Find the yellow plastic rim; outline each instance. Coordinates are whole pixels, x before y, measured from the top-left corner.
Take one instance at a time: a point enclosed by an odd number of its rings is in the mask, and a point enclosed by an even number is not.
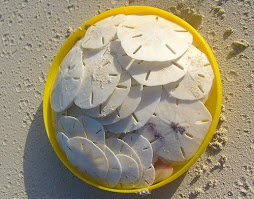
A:
[[[89,184],[101,189],[113,192],[126,193],[135,193],[144,189],[138,189],[124,190],[109,188],[100,185],[84,174],[80,172],[68,162],[67,158],[60,148],[56,139],[55,118],[55,112],[51,109],[50,102],[50,97],[59,66],[63,59],[76,42],[84,36],[85,32],[85,27],[93,24],[107,17],[118,14],[123,14],[127,15],[131,14],[158,15],[183,27],[193,35],[193,44],[206,54],[213,68],[215,76],[212,90],[209,98],[205,105],[211,113],[213,120],[208,133],[202,144],[196,154],[185,164],[177,166],[174,166],[174,173],[167,179],[158,183],[145,188],[147,190],[152,190],[168,184],[183,174],[193,165],[206,149],[216,129],[221,109],[222,97],[222,89],[219,69],[215,58],[209,46],[201,35],[190,25],[178,17],[168,12],[157,8],[144,6],[129,6],[127,7],[122,7],[110,10],[100,14],[92,18],[86,22],[74,33],[66,40],[55,57],[50,68],[45,86],[43,101],[43,113],[46,132],[53,148],[57,155],[63,163],[71,172],[84,181]]]

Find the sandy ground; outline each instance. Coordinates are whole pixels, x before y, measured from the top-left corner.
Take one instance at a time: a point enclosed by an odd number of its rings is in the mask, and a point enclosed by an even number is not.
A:
[[[0,199],[17,198],[41,198],[45,199],[66,198],[102,198],[107,199],[144,198],[138,195],[122,195],[97,189],[81,181],[65,168],[54,152],[47,138],[43,122],[42,99],[45,82],[50,65],[55,55],[68,36],[71,29],[76,29],[85,21],[97,14],[111,8],[128,5],[147,5],[161,8],[174,13],[183,18],[200,31],[212,48],[217,59],[221,72],[223,87],[223,108],[220,122],[213,140],[206,151],[199,160],[187,173],[168,185],[154,191],[146,198],[254,198],[254,181],[253,176],[254,162],[253,109],[254,65],[253,61],[254,45],[253,29],[254,25],[254,0],[222,0],[214,1],[210,0],[180,1],[167,0],[151,1],[131,0],[133,1],[119,0],[106,1],[72,0],[61,1],[53,0],[41,0],[37,1],[27,0],[22,1],[14,0],[0,0],[0,77],[1,81],[0,90],[1,109],[0,120],[1,135],[0,140]]]

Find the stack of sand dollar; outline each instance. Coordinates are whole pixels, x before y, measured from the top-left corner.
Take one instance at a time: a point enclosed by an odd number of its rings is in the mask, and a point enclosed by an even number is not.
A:
[[[178,25],[158,16],[150,15],[124,15],[120,14],[106,18],[89,27],[84,37],[71,49],[62,62],[59,71],[51,96],[51,107],[57,113],[56,122],[58,143],[72,165],[85,174],[107,187],[122,189],[143,188],[158,182],[172,175],[174,164],[183,164],[195,154],[199,148],[209,129],[212,118],[204,103],[208,98],[213,82],[214,74],[210,63],[205,54],[193,45],[193,36],[186,30]]]

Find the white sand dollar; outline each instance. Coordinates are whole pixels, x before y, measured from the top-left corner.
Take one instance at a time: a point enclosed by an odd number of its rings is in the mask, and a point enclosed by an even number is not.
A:
[[[139,170],[139,173],[137,177],[139,179],[141,177],[142,169],[142,165],[139,157],[136,153],[127,143],[120,139],[111,137],[111,138],[106,139],[106,145],[113,151],[115,155],[122,154],[126,155],[132,158],[137,162]],[[129,188],[134,186],[137,182],[133,182],[133,183],[127,185],[126,183],[125,188]]]
[[[193,38],[191,34],[183,28],[178,25],[158,16],[150,15],[128,15],[125,21],[121,23],[118,27],[117,32],[118,37],[124,50],[129,57],[139,60],[152,61],[168,61],[176,59],[182,55],[188,48],[192,42]]]
[[[193,100],[200,99],[206,96],[210,91],[212,87],[214,76],[213,70],[211,65],[205,54],[192,45],[187,51],[180,59],[176,61],[179,65],[185,66],[188,65],[187,73],[182,79],[177,82],[166,85],[164,86],[172,96],[179,99],[188,100]]]
[[[69,116],[63,116],[58,122],[58,132],[62,132],[69,138],[76,137],[74,136],[86,137],[86,134],[82,125],[79,120],[73,117]]]
[[[84,129],[86,133],[88,139],[92,141],[95,144],[101,149],[104,151],[105,149],[105,132],[103,127],[99,122],[92,118],[84,115],[79,118],[79,120],[83,126]]]
[[[121,45],[121,43],[119,39],[115,40],[110,43],[110,47],[111,51],[115,53],[117,55],[117,59],[121,65],[124,69],[128,70],[128,69],[135,60],[135,59],[132,58],[128,56],[124,50]]]
[[[125,98],[123,102],[120,107],[119,107],[112,113],[104,117],[98,118],[95,119],[100,122],[103,125],[107,125],[112,124],[122,119],[127,117],[133,113],[136,109],[141,100],[142,95],[143,87],[142,85],[132,85],[128,94]]]
[[[143,173],[138,185],[135,186],[138,188],[144,188],[149,186],[152,185],[155,179],[155,170],[153,165],[152,163],[149,167],[143,170]]]
[[[88,28],[84,37],[82,40],[82,47],[85,48],[89,48],[94,49],[101,48],[108,44],[116,35],[117,27],[121,22],[125,20],[126,16],[122,14],[118,14],[120,15],[117,15],[105,18],[106,19],[101,20]]]
[[[105,102],[111,94],[112,94],[120,79],[121,71],[122,71],[121,66],[117,60],[115,54],[110,52],[109,46],[106,46],[105,48],[97,50],[86,50],[84,53],[84,57],[83,62],[84,60],[86,71],[85,69],[84,79],[81,86],[78,94],[74,102],[78,106],[83,109],[89,109],[97,106]]]
[[[143,169],[147,169],[151,165],[153,156],[153,152],[152,147],[150,143],[146,138],[139,134],[134,134],[128,133],[130,134],[127,134],[122,138],[136,153],[139,156],[142,166]]]
[[[121,177],[122,173],[122,168],[120,163],[118,159],[115,154],[111,151],[111,149],[106,146],[105,147],[105,154],[108,161],[109,167],[107,174],[104,180],[102,181],[104,185],[106,185],[108,187],[115,187],[118,183]]]
[[[198,101],[188,101],[178,100],[172,97],[169,97],[168,93],[163,92],[161,101],[158,106],[155,113],[148,122],[143,128],[139,130],[139,133],[145,137],[150,141],[153,148],[153,152],[161,159],[168,162],[182,162],[188,160],[196,153],[204,139],[209,129],[212,119],[211,115],[202,102]]]
[[[82,50],[78,47],[73,47],[75,48],[71,49],[62,62],[60,66],[58,74],[53,90],[51,94],[51,105],[52,109],[56,112],[61,112],[68,108],[73,102],[79,91],[83,78],[83,74],[84,66],[82,62]]]
[[[181,78],[186,74],[187,70],[179,65],[176,65],[175,62],[168,61],[164,62],[158,62],[140,61],[136,60],[129,66],[128,71],[135,80],[139,83],[143,85],[152,86],[163,85],[167,84],[171,82],[175,82]]]
[[[127,188],[134,188],[131,186],[128,185],[133,183],[138,180],[139,174],[139,168],[137,163],[134,159],[129,156],[123,154],[119,154],[115,156],[118,158],[122,168],[122,174],[120,179],[119,184],[117,187],[129,189]]]
[[[116,44],[110,46],[113,46],[113,51],[117,53],[117,58],[119,62],[130,74],[139,84],[150,86],[163,85],[167,84],[171,82],[175,82],[181,78],[186,74],[188,65],[180,65],[175,61],[163,61],[165,62],[153,61],[133,60],[131,57],[127,56],[121,45],[119,40],[115,40],[117,41],[112,41]]]
[[[67,157],[70,163],[81,171],[96,179],[103,179],[106,177],[109,167],[107,159],[105,155],[101,149],[97,147],[94,143],[86,138],[79,137],[75,137],[68,140],[67,145],[68,150],[66,152]]]
[[[85,110],[83,111],[88,115],[94,117],[104,117],[115,111],[123,102],[128,94],[130,90],[131,84],[131,78],[127,71],[123,71],[120,78],[119,82],[116,87],[114,91],[110,97],[103,103],[98,106],[97,107]]]
[[[161,86],[156,86],[152,87],[144,87],[143,89],[141,101],[138,106],[136,110],[129,116],[123,119],[122,119],[115,123],[108,125],[105,126],[106,129],[114,133],[124,133],[136,130],[140,128],[146,124],[146,123],[153,114],[160,100],[161,94],[162,89]]]

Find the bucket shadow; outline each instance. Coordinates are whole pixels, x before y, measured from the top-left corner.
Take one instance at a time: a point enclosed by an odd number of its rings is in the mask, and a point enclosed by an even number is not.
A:
[[[28,133],[25,145],[23,160],[24,178],[25,189],[29,199],[40,198],[65,199],[69,198],[74,199],[91,199],[98,198],[111,199],[113,198],[122,199],[128,198],[137,199],[142,197],[136,194],[121,194],[108,192],[94,187],[84,182],[72,174],[63,164],[56,155],[48,139],[44,126],[42,104],[41,104],[36,112]],[[168,199],[172,197],[181,183],[185,176],[183,174],[180,178],[165,186],[155,190],[148,196],[145,198],[155,198]]]

